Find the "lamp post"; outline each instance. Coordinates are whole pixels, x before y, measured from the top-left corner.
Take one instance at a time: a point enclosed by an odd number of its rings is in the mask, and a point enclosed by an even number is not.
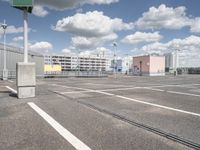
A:
[[[117,43],[115,42],[113,43],[114,51],[114,76],[116,79],[116,66],[117,68],[116,63],[116,55],[117,47]]]
[[[5,19],[3,24],[1,24],[2,29],[3,27],[4,35],[4,58],[3,73],[3,80],[7,80],[8,78],[8,73],[7,66],[6,61],[7,63],[6,56],[7,55],[6,48],[6,33],[7,25]]]
[[[27,10],[24,9],[23,11],[24,23],[24,63],[28,63],[28,14]]]

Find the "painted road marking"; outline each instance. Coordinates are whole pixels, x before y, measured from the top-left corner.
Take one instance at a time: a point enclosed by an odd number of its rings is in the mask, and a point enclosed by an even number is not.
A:
[[[15,81],[9,80],[7,81],[13,83]]]
[[[95,91],[75,91],[65,92],[55,91],[53,92],[64,94],[74,94],[78,93],[76,94],[83,93],[91,93]]]
[[[135,99],[130,98],[123,96],[118,95],[109,93],[108,92],[104,92],[96,90],[89,89],[89,90],[94,92],[110,96],[114,96],[122,99],[128,100],[139,103],[152,106],[168,110],[179,112],[186,114],[187,114],[200,117],[200,114],[196,113],[183,110],[170,107],[166,106],[153,103],[143,101]],[[85,89],[87,91],[88,89]],[[81,88],[83,89],[85,88]]]
[[[100,90],[94,90],[85,88],[75,87],[68,86],[55,84],[50,84],[52,85],[68,88],[78,89],[79,90],[83,90],[81,91],[77,91],[63,92],[55,91],[55,92],[63,94],[67,94],[80,93],[84,93],[97,92],[101,93],[99,92],[107,92],[111,91],[109,92],[120,91],[126,90],[137,89],[146,89],[156,91],[162,92],[166,92],[175,94],[184,95],[198,97],[200,97],[200,95],[190,93],[186,93],[173,91],[168,91],[160,89],[157,89],[158,86],[158,88],[161,87],[178,86],[184,87],[188,85],[199,85],[197,84],[191,84],[175,85],[159,85],[155,86],[143,87],[135,87],[119,88],[110,89]]]
[[[191,85],[200,85],[200,84],[171,84],[167,85],[156,85],[152,86],[140,87],[131,87],[113,88],[98,90],[99,91],[107,92],[110,91],[121,91],[126,90],[137,89],[141,89],[146,88],[144,89],[150,88],[154,88],[165,87],[176,86],[185,87]],[[71,88],[81,90],[94,92],[96,90],[93,90],[85,88],[75,87],[62,85],[56,84],[47,84],[49,85],[58,86],[66,88]],[[161,89],[157,89],[159,92],[159,90],[162,91]],[[75,91],[75,93],[78,93],[78,91]],[[70,92],[73,93],[73,91]]]
[[[166,90],[152,88],[146,88],[144,89],[149,89],[155,91],[164,92]]]
[[[94,91],[94,90],[82,88],[69,86],[62,85],[56,84],[49,84],[51,85],[58,86],[66,88],[71,88],[80,90],[89,91]]]
[[[117,97],[128,100],[133,101],[135,102],[144,104],[149,105],[156,107],[165,109],[174,111],[183,113],[196,116],[200,117],[200,114],[196,113],[183,110],[170,107],[168,107],[166,106],[153,103],[151,103],[139,100],[126,97],[118,95],[114,95]]]
[[[168,91],[166,92],[176,94],[189,96],[200,97],[200,95],[190,93],[186,93],[173,91]]]
[[[5,87],[14,93],[17,94],[17,91],[12,88],[8,86],[5,86]]]
[[[76,137],[71,133],[55,120],[49,115],[40,108],[35,104],[33,102],[29,102],[28,105],[34,110],[47,122],[56,130],[59,134],[71,144],[78,150],[91,150],[91,149]]]
[[[126,90],[137,89],[150,88],[158,88],[156,87],[160,88],[158,87],[164,87],[177,86],[182,86],[180,85],[156,85],[154,86],[139,87],[134,87],[120,88],[109,89],[101,90],[98,91],[104,91],[106,92],[109,91],[121,91]]]
[[[85,84],[94,85],[107,86],[117,86],[117,84],[106,84],[108,85],[101,83],[103,84],[97,83],[87,83]],[[120,87],[126,87],[124,88],[131,87],[133,86],[124,85],[120,85]]]
[[[200,95],[196,94],[188,93],[183,92],[171,91],[164,90],[160,89],[150,88],[144,88],[146,89],[154,91],[165,92],[174,94],[183,95],[189,96],[200,97]]]

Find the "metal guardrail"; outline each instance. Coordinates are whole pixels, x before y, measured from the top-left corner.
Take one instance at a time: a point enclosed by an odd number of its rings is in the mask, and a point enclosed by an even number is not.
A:
[[[12,79],[16,78],[16,71],[8,70],[8,79]],[[4,78],[3,77],[3,71],[0,71],[0,79]]]
[[[42,75],[35,75],[38,77],[52,78],[57,77],[64,77],[62,78],[67,77],[107,77],[108,75],[108,73],[107,72],[95,71],[79,71],[81,72],[75,71],[65,71],[61,72],[46,72]],[[8,73],[8,79],[15,79],[16,77],[16,71],[9,70]],[[0,71],[0,79],[4,78],[3,77],[3,71]]]
[[[46,72],[44,73],[44,77],[47,77],[45,78],[50,77],[106,77],[109,75],[105,72],[99,71],[64,71],[62,72]]]

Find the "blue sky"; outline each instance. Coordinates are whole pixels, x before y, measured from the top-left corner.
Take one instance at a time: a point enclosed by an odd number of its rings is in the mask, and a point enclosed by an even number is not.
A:
[[[118,43],[118,55],[122,57],[126,54],[135,55],[150,53],[164,53],[169,52],[176,48],[182,49],[184,57],[189,54],[194,56],[199,55],[200,33],[200,13],[199,8],[200,4],[200,0],[59,0],[55,1],[47,0],[35,0],[35,8],[33,14],[29,15],[29,23],[30,31],[29,33],[30,49],[41,52],[70,53],[81,51],[83,55],[98,53],[100,51],[104,51],[107,53],[112,53],[113,48],[111,43],[116,42]],[[6,19],[8,25],[12,27],[8,28],[7,43],[18,46],[23,46],[22,31],[23,24],[21,11],[11,7],[7,0],[0,0],[0,22]],[[0,38],[1,43],[4,38]]]

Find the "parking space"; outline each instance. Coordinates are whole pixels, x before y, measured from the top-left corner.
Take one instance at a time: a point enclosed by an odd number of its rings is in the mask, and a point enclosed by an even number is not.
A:
[[[192,148],[200,149],[200,97],[197,95],[200,95],[200,80],[198,76],[180,76],[178,77],[133,77],[107,78],[76,78],[38,79],[36,92],[38,97],[32,99],[18,100],[14,97],[10,97],[8,93],[0,93],[7,97],[7,103],[2,98],[0,105],[1,112],[5,112],[3,118],[0,114],[0,120],[3,121],[7,120],[11,122],[16,122],[15,117],[9,118],[8,108],[13,111],[12,115],[17,114],[15,110],[21,110],[20,118],[24,120],[23,124],[17,123],[16,127],[13,127],[14,130],[18,130],[18,126],[28,128],[30,122],[33,122],[31,128],[37,131],[34,138],[38,136],[40,141],[47,143],[47,148],[34,140],[31,144],[32,148],[41,149],[49,149],[50,145],[49,141],[43,140],[47,133],[52,139],[56,138],[57,141],[53,148],[64,149],[112,149],[114,150],[121,149],[188,149]],[[10,82],[2,82],[0,88],[6,89],[5,86],[8,85],[15,90],[15,85]],[[28,137],[33,135],[28,132],[22,132],[21,136]],[[21,144],[26,146],[22,141],[27,142],[24,140],[18,140],[15,145]],[[38,133],[43,127],[46,132],[42,132]],[[5,139],[8,135],[0,138]]]

